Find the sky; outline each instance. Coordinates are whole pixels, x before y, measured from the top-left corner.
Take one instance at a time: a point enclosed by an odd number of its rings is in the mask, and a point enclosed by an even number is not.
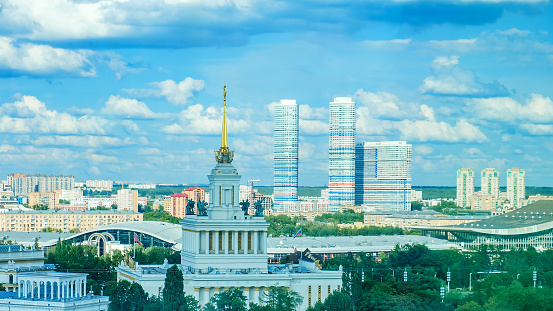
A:
[[[526,169],[528,186],[553,186],[553,6],[549,1],[455,0],[352,0],[261,1],[253,0],[0,0],[0,177],[10,173],[74,174],[77,181],[96,179],[133,182],[208,184],[206,176],[215,165],[214,150],[219,148],[222,116],[223,84],[227,85],[229,146],[235,153],[234,164],[242,175],[242,182],[259,178],[259,185],[273,185],[273,107],[280,99],[296,99],[300,107],[299,184],[305,186],[325,186],[328,181],[328,105],[334,97],[351,96],[357,105],[357,142],[403,140],[413,145],[412,184],[419,186],[455,186],[457,169],[467,166],[476,172],[489,167],[500,170],[501,186],[506,186],[506,170],[515,166]]]

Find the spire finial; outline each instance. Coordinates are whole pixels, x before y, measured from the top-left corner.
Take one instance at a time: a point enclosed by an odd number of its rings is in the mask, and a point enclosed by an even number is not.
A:
[[[226,84],[224,84],[224,89],[223,91],[224,99],[223,122],[222,129],[221,146],[219,151],[215,151],[216,161],[219,163],[231,163],[233,159],[234,152],[229,150],[228,143],[227,134],[227,130],[226,107]]]

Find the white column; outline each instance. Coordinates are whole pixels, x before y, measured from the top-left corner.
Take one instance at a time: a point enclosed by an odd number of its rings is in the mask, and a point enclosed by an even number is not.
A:
[[[59,280],[58,281],[58,287],[57,298],[58,300],[61,299],[61,284]]]
[[[210,249],[209,240],[210,231],[206,230],[205,233],[205,242],[206,240],[205,247],[205,253],[208,254],[209,254]]]
[[[239,250],[238,241],[238,233],[239,232],[235,231],[233,233],[233,243],[232,247],[234,250],[234,254],[238,254],[238,248]]]
[[[21,284],[21,280],[19,280],[18,283],[18,298],[21,298],[21,290],[22,292]]]
[[[254,254],[257,254],[258,252],[259,246],[258,248],[259,231],[253,231],[252,247],[254,251]]]
[[[53,282],[49,282],[51,283],[51,293],[50,297],[51,295],[50,299],[53,300],[54,298],[54,284]]]
[[[213,243],[214,241],[213,246],[215,250],[215,254],[219,254],[219,239],[220,233],[219,231],[215,231],[214,234]]]
[[[47,300],[47,281],[44,281],[44,300]]]
[[[87,293],[87,288],[86,279],[83,279],[84,289],[85,296]]]
[[[248,231],[243,231],[243,242],[242,240],[243,244],[244,254],[248,254]]]
[[[34,280],[31,280],[30,286],[31,288],[31,298],[34,298]]]
[[[225,254],[228,254],[229,252],[228,243],[229,245],[229,231],[224,231],[224,239],[223,237],[224,250]]]

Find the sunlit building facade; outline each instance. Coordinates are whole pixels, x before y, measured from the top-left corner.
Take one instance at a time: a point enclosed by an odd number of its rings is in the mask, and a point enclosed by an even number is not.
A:
[[[347,205],[353,205],[355,202],[355,145],[356,123],[356,115],[355,104],[350,97],[336,97],[333,102],[329,102],[329,110],[330,114],[329,119],[329,189],[329,211],[334,212],[338,211],[340,206]]]
[[[298,149],[299,127],[299,109],[296,100],[282,100],[275,106],[274,127],[274,209],[277,211],[296,210],[298,202]]]
[[[481,175],[481,193],[485,195],[492,195],[495,199],[499,198],[500,188],[499,184],[499,180],[500,176],[499,171],[493,168],[487,168],[482,170]]]
[[[456,200],[456,205],[465,208],[471,208],[471,201],[474,191],[474,171],[468,168],[462,168],[457,171],[457,177]]]
[[[356,147],[355,178],[355,205],[362,205],[367,206],[369,210],[377,209],[386,210],[411,211],[411,195],[412,191],[411,182],[412,152],[412,145],[408,144],[404,141],[386,141],[384,142],[370,142],[358,143]]]
[[[523,200],[525,200],[525,170],[518,168],[513,168],[508,170],[507,171],[507,198],[511,204],[512,208],[521,208],[522,206]]]

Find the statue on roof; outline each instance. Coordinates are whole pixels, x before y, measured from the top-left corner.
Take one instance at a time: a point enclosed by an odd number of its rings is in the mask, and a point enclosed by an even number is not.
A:
[[[254,206],[255,212],[254,216],[263,216],[263,207],[260,200],[259,200],[255,202]]]
[[[239,203],[241,207],[241,208],[245,215],[248,213],[249,208],[250,204],[247,198],[246,201],[243,201]]]
[[[198,215],[201,216],[207,216],[207,207],[208,203],[204,201],[199,201],[197,204],[198,211]]]
[[[193,200],[189,200],[186,206],[186,215],[195,215],[194,208],[195,202]]]

